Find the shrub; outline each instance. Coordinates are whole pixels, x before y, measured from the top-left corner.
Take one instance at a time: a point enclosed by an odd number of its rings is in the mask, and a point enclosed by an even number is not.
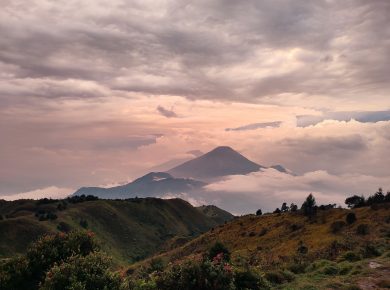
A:
[[[339,274],[342,275],[347,275],[353,268],[353,266],[348,262],[344,262],[340,264],[339,265]]]
[[[256,212],[257,217],[258,216],[261,216],[262,214],[262,210],[260,209],[259,208]]]
[[[57,229],[62,232],[65,233],[67,233],[71,231],[71,229],[70,225],[64,222],[60,222],[57,226]]]
[[[362,250],[363,257],[366,258],[377,257],[381,255],[381,251],[380,250],[376,245],[366,243]]]
[[[88,224],[87,220],[83,219],[81,219],[79,223],[81,227],[86,228],[84,229],[88,228]]]
[[[361,256],[358,254],[352,251],[349,251],[344,254],[343,253],[342,259],[350,262],[353,262],[361,260]]]
[[[220,242],[216,242],[210,249],[208,253],[208,256],[209,260],[213,260],[217,255],[222,253],[223,259],[226,261],[230,261],[230,253],[228,249],[221,243]]]
[[[298,210],[298,206],[296,204],[292,203],[291,203],[290,207],[290,211],[292,212],[296,212]]]
[[[337,265],[328,265],[324,267],[321,272],[326,275],[337,275],[339,271],[339,267],[338,269]]]
[[[265,278],[270,282],[274,284],[282,284],[284,283],[293,281],[295,277],[294,276],[292,272],[286,271],[277,270],[275,271],[270,271],[265,273]]]
[[[200,262],[190,262],[177,266],[173,266],[170,270],[166,271],[156,278],[156,289],[163,290],[196,290],[200,289],[205,290],[234,290],[234,276],[232,267],[221,259],[215,257],[213,261],[206,259]]]
[[[247,271],[239,271],[235,272],[235,277],[234,282],[236,289],[237,290],[248,290],[246,289],[257,290],[267,289],[269,288],[267,283],[261,276],[254,272],[249,270],[245,270]]]
[[[84,257],[82,256],[73,256],[67,261],[59,265],[56,265],[47,273],[45,281],[40,289],[45,290],[79,289],[87,290],[104,289],[120,290],[121,278],[116,274],[111,273],[109,270],[109,265],[110,265],[108,257],[96,253]]]
[[[283,273],[280,271],[270,271],[265,273],[265,278],[270,282],[274,284],[283,284],[285,281]]]
[[[351,212],[347,214],[346,219],[347,224],[351,225],[352,224],[357,220],[355,213]]]
[[[262,228],[259,233],[258,235],[259,237],[263,236],[267,233],[267,229],[266,228]]]
[[[0,286],[6,285],[3,289],[27,289],[35,290],[44,281],[47,272],[55,265],[60,265],[66,262],[72,257],[78,256],[83,257],[88,255],[98,250],[96,243],[90,233],[84,233],[75,232],[68,234],[61,233],[54,235],[44,236],[32,245],[28,250],[25,256],[18,258],[12,259],[0,267]]]
[[[365,235],[369,234],[369,228],[368,224],[360,224],[356,229],[356,234],[361,235]]]
[[[337,233],[341,231],[346,225],[346,223],[344,221],[340,220],[333,222],[330,227],[331,227],[331,232],[333,233]]]
[[[294,224],[290,225],[290,230],[293,232],[298,230],[302,228],[304,226],[297,224]]]
[[[302,242],[304,241],[299,241],[297,250],[298,254],[307,254],[308,252],[308,247]]]
[[[305,273],[306,271],[307,266],[308,268],[308,263],[306,262],[294,262],[288,266],[288,268],[292,273],[297,274]]]

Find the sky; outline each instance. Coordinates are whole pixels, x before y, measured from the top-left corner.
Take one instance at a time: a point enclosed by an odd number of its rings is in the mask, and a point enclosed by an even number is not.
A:
[[[213,193],[233,185],[253,185],[251,189],[235,188],[236,195],[247,195],[261,203],[266,198],[277,200],[277,191],[293,201],[313,191],[326,201],[341,200],[349,193],[371,194],[380,186],[390,190],[390,0],[317,0],[264,0],[260,1],[208,0],[191,1],[181,0],[125,0],[99,1],[0,0],[0,198],[63,196],[82,186],[107,186],[129,181],[170,160],[193,157],[196,151],[206,152],[220,145],[230,146],[262,166],[281,164],[295,173],[295,177],[280,177],[276,183],[260,174],[230,179],[208,186]],[[268,188],[263,193],[259,201],[258,187]]]

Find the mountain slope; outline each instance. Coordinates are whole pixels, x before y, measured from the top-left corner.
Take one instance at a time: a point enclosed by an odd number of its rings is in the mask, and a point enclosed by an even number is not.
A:
[[[257,164],[251,161],[228,146],[220,146],[201,156],[186,162],[167,171],[170,174],[176,177],[184,177],[205,180],[222,176],[239,174],[242,175],[260,170],[263,166]]]
[[[301,242],[308,249],[307,256],[308,261],[319,259],[335,259],[348,251],[354,251],[363,255],[367,245],[375,246],[379,249],[389,247],[390,222],[389,205],[375,209],[368,207],[359,208],[351,210],[341,209],[320,210],[315,219],[309,220],[299,212],[294,213],[268,214],[261,216],[249,215],[237,218],[206,233],[182,246],[161,255],[163,259],[171,262],[192,259],[200,256],[210,248],[215,242],[220,241],[231,251],[233,260],[247,259],[254,265],[259,266],[263,269],[273,269],[293,262]],[[351,225],[344,223],[337,232],[332,230],[334,224],[345,220],[349,212],[355,213],[357,220]],[[358,234],[358,228],[362,225],[368,229],[365,234]]]
[[[212,205],[205,205],[197,207],[197,209],[207,216],[211,218],[219,224],[223,224],[225,222],[230,221],[235,217],[232,214],[216,206]]]
[[[89,187],[83,187],[76,191],[73,195],[94,195],[103,198],[129,198],[138,196],[139,197],[155,197],[162,196],[167,193],[175,193],[190,192],[196,189],[198,189],[205,185],[205,183],[197,180],[180,178],[175,178],[168,173],[160,172],[152,172],[143,176],[128,184],[111,188]]]
[[[58,211],[59,204],[63,204],[63,201],[50,201],[44,202],[29,200],[21,200],[9,202],[1,201],[0,206],[0,257],[10,257],[18,253],[24,253],[29,244],[43,234],[58,232],[57,228],[60,223],[64,223],[71,229],[83,229],[83,226],[93,231],[107,253],[113,256],[117,263],[130,263],[146,257],[156,252],[172,239],[176,237],[185,237],[189,240],[217,225],[217,220],[206,215],[183,200],[177,199],[165,200],[153,198],[125,200],[105,200],[87,201],[73,204],[68,202],[66,208]],[[35,213],[51,212],[56,215],[57,219],[40,221]]]

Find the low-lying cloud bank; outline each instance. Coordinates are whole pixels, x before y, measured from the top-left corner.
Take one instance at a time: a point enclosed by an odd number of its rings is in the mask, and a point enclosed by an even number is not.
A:
[[[39,189],[34,190],[10,195],[6,195],[0,196],[1,199],[7,200],[28,199],[37,199],[46,198],[61,199],[66,197],[73,193],[76,190],[69,188],[61,188],[54,186],[50,186],[50,187]]]
[[[390,189],[390,177],[377,177],[359,174],[352,174],[334,175],[322,170],[310,172],[298,176],[282,173],[273,169],[265,169],[267,170],[246,175],[238,175],[230,176],[224,180],[208,185],[205,192],[199,194],[197,197],[191,196],[191,198],[197,200],[197,204],[201,201],[219,206],[236,214],[251,213],[260,208],[264,211],[273,211],[276,207],[280,207],[283,202],[287,202],[289,205],[292,201],[300,206],[309,193],[313,193],[316,199],[318,204],[335,204],[344,206],[345,198],[354,194],[361,195],[369,195],[375,192],[379,186],[385,190]]]

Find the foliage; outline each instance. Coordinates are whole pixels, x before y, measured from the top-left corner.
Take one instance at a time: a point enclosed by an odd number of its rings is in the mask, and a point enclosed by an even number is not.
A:
[[[222,258],[226,261],[230,261],[230,253],[228,249],[220,242],[216,242],[210,249],[208,253],[208,259],[212,260],[217,256],[220,254],[222,254]]]
[[[78,195],[69,197],[68,196],[67,201],[70,203],[74,203],[72,204],[78,203],[92,201],[94,201],[100,199],[96,196],[91,195],[87,195],[87,196],[83,194],[84,195],[76,196]]]
[[[87,290],[104,289],[120,290],[121,281],[120,277],[116,274],[111,273],[109,270],[110,263],[108,257],[102,255],[98,253],[94,253],[87,256],[73,256],[68,260],[59,265],[55,265],[47,274],[42,286],[40,289],[45,290],[79,289]]]
[[[292,212],[296,212],[298,210],[298,206],[296,204],[292,203],[291,203],[290,207],[290,211]]]
[[[367,224],[359,224],[356,229],[356,233],[359,235],[368,235],[369,233],[369,225]]]
[[[371,206],[390,202],[390,191],[388,191],[386,195],[383,193],[383,189],[379,188],[377,192],[370,196],[366,199],[362,196],[358,196],[356,195],[349,197],[345,200],[345,202],[349,208],[357,208],[367,206]]]
[[[38,289],[39,284],[46,278],[46,272],[50,270],[54,265],[59,265],[72,257],[78,256],[83,257],[99,250],[95,241],[92,233],[74,232],[68,234],[61,233],[54,235],[44,236],[32,245],[28,250],[25,256],[18,258],[12,259],[1,267],[1,285],[7,285],[6,289]]]
[[[346,222],[350,225],[354,223],[354,221],[355,223],[357,219],[355,213],[351,212],[347,214],[346,218]]]
[[[172,269],[164,273],[164,275],[159,276],[156,281],[157,289],[162,290],[200,290],[198,289],[207,290],[234,290],[233,270],[232,267],[229,263],[224,262],[222,255],[218,255],[211,261],[208,258],[200,262],[188,262],[182,265],[173,267]]]
[[[256,212],[257,217],[258,216],[261,216],[262,214],[262,210],[260,209],[259,208]]]
[[[314,196],[311,194],[309,194],[309,195],[306,199],[304,203],[302,204],[301,209],[302,209],[305,216],[311,217],[315,215],[316,213],[316,202]]]
[[[336,220],[338,221],[334,221],[331,225],[330,227],[332,232],[333,233],[339,233],[346,225],[346,223],[345,222],[341,220]]]
[[[81,227],[86,228],[84,229],[88,228],[88,221],[85,219],[81,219],[79,223]]]
[[[289,210],[289,205],[288,207],[286,202],[284,202],[281,207],[281,211],[284,212],[288,212]]]
[[[257,273],[248,269],[244,270],[240,270],[235,272],[235,276],[234,283],[237,290],[256,290],[267,289],[269,288],[267,282]]]
[[[60,222],[57,226],[57,229],[62,232],[67,233],[71,231],[71,229],[70,225],[64,222]]]

